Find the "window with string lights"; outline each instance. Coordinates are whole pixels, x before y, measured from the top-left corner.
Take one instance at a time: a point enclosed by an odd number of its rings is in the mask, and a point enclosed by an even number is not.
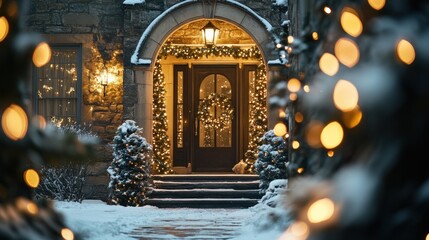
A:
[[[47,120],[61,125],[66,124],[72,124],[79,123],[81,119],[81,103],[82,95],[81,90],[82,78],[82,51],[80,45],[53,45],[50,62],[42,67],[33,67],[33,110],[35,114],[43,116]]]

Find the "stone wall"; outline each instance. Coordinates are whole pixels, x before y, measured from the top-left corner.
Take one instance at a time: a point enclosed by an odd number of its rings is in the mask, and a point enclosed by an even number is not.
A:
[[[86,189],[89,198],[105,199],[107,195],[108,174],[106,170],[112,158],[112,150],[109,146],[117,128],[124,119],[135,119],[138,112],[143,111],[152,105],[137,105],[138,99],[147,98],[146,102],[150,102],[150,98],[145,96],[138,96],[137,88],[141,87],[150,90],[151,86],[142,85],[143,80],[151,77],[144,74],[151,73],[150,66],[135,66],[131,64],[130,59],[137,45],[142,34],[152,21],[167,9],[182,0],[146,0],[144,4],[128,5],[123,5],[123,0],[31,0],[31,6],[27,21],[28,30],[44,34],[51,39],[60,39],[57,43],[61,43],[61,38],[57,36],[85,34],[91,36],[82,43],[85,49],[90,49],[83,53],[83,70],[82,83],[83,102],[82,111],[83,121],[92,124],[92,130],[98,134],[102,140],[98,150],[101,159],[92,165]],[[273,9],[271,4],[266,1],[254,0],[239,0],[239,2],[246,5],[262,17],[268,20],[274,26],[279,26],[282,16]],[[98,79],[104,66],[111,70],[116,80],[107,86],[106,96],[103,95],[102,87]],[[231,28],[228,34],[236,39],[238,43],[245,43],[249,39],[242,33]],[[150,131],[150,126],[141,126]],[[242,42],[237,39],[241,38]]]
[[[83,48],[82,94],[83,98],[82,115],[82,123],[92,124],[92,130],[101,138],[101,144],[96,148],[101,157],[91,166],[87,180],[86,192],[88,198],[106,199],[107,195],[107,186],[109,179],[106,170],[112,158],[112,150],[109,144],[112,140],[117,127],[122,123],[123,101],[123,17],[122,1],[114,0],[32,0],[27,21],[28,30],[40,33],[47,37],[47,42],[64,43],[81,43]],[[104,66],[110,71],[114,79],[106,88],[106,96],[104,96],[103,89],[98,79]],[[64,38],[64,36],[76,36],[79,35],[91,36],[84,40],[72,37]]]

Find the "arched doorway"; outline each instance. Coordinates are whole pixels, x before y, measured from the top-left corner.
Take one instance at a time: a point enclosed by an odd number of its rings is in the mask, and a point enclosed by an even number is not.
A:
[[[153,76],[154,62],[159,60],[165,78],[166,90],[166,114],[169,125],[167,133],[170,139],[170,153],[174,167],[184,167],[191,163],[193,171],[202,172],[230,172],[233,165],[243,158],[249,142],[249,114],[251,110],[249,106],[252,85],[256,77],[258,65],[265,69],[266,55],[271,49],[266,46],[273,45],[267,30],[270,26],[249,9],[233,1],[219,3],[211,9],[213,18],[209,18],[221,29],[220,42],[213,51],[217,54],[206,54],[207,48],[201,45],[202,41],[198,30],[207,22],[207,6],[199,2],[182,2],[165,11],[162,17],[155,20],[142,36],[132,58],[134,64],[144,66],[137,68],[144,74],[135,74],[137,82],[143,82],[147,87],[157,80]],[[215,100],[209,105],[208,116],[215,121],[223,121],[223,126],[210,124],[210,120],[202,118],[200,114],[202,103],[208,100],[212,95],[222,99],[228,99],[228,104],[214,104]],[[154,95],[148,96],[149,90],[137,94],[145,94],[144,110],[137,110],[137,121],[141,120],[146,129],[152,126],[150,121],[155,119],[147,119],[148,113],[153,114],[148,107]],[[230,108],[233,112],[230,121],[220,120],[225,108]],[[229,32],[229,36],[222,38],[222,29]],[[154,131],[150,135],[146,132],[147,139],[153,140]],[[202,57],[192,56],[196,53]],[[226,88],[227,94],[222,93]],[[256,50],[258,57],[254,56]]]

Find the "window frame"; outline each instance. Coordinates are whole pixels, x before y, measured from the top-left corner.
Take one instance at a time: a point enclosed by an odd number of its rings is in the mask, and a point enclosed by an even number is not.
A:
[[[83,100],[82,85],[83,79],[82,75],[83,69],[82,48],[82,44],[68,43],[53,43],[50,44],[51,50],[56,48],[59,49],[75,49],[77,57],[76,68],[77,75],[76,92],[76,124],[82,124],[82,104]],[[38,86],[39,82],[37,78],[37,67],[32,64],[32,103],[33,115],[38,115],[38,100],[39,102],[38,93]],[[50,119],[45,119],[48,121]]]

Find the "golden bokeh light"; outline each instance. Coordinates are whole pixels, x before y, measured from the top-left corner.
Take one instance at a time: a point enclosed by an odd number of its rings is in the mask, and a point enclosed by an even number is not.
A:
[[[7,137],[14,141],[16,141],[24,138],[27,132],[28,128],[28,118],[26,113],[20,106],[15,104],[11,104],[8,108],[5,109],[1,118],[1,122],[3,131]]]
[[[309,229],[308,225],[304,222],[300,221],[296,221],[298,222],[293,223],[289,228],[292,234],[296,236],[302,237],[306,236],[305,237],[309,234]]]
[[[363,30],[363,25],[357,13],[354,9],[347,7],[343,9],[340,20],[343,30],[348,34],[354,37],[356,37],[360,36]]]
[[[290,78],[292,79],[289,79],[287,86],[289,91],[292,92],[297,92],[299,91],[301,87],[301,83],[298,79],[294,78]]]
[[[296,112],[295,115],[295,121],[299,123],[301,123],[304,119],[304,117],[302,113],[300,112]]]
[[[312,203],[308,209],[307,214],[308,220],[312,223],[319,223],[324,222],[332,218],[334,214],[335,210],[335,205],[333,201],[331,199],[327,198],[323,198],[316,201]]]
[[[344,136],[344,132],[342,127],[338,122],[334,121],[325,126],[322,131],[320,136],[320,140],[323,146],[327,149],[332,149],[336,147],[341,144],[342,141]]]
[[[321,70],[321,71],[330,76],[333,76],[338,72],[339,68],[339,63],[336,57],[333,55],[329,53],[324,53],[321,57],[319,61],[319,66]]]
[[[386,4],[386,0],[368,0],[369,5],[374,9],[377,10],[382,10],[380,9],[384,8],[385,4]]]
[[[336,84],[334,88],[333,97],[334,104],[336,108],[344,112],[350,111],[356,108],[357,104],[358,104],[359,96],[358,90],[356,88],[351,82],[344,80],[340,79]]]
[[[304,92],[309,93],[310,92],[310,88],[309,85],[304,85],[303,88]]]
[[[323,130],[324,125],[322,123],[315,121],[313,121],[309,123],[307,127],[305,136],[307,141],[308,145],[314,148],[318,148],[322,146],[321,144],[320,137],[321,134]]]
[[[359,49],[357,45],[353,40],[346,38],[341,38],[336,42],[335,47],[335,54],[339,61],[346,66],[350,68],[354,67],[359,61],[360,55]]]
[[[283,137],[287,132],[287,128],[285,124],[281,122],[280,122],[276,124],[273,130],[275,135],[281,137]]]
[[[288,36],[288,38],[287,39],[289,44],[292,44],[294,41],[294,37],[292,36]]]
[[[42,129],[46,128],[47,123],[45,118],[43,116],[39,115],[36,116],[36,120],[37,126],[41,129]]]
[[[37,188],[40,182],[40,178],[38,173],[33,169],[29,169],[24,172],[24,180],[28,186],[30,186],[32,188]]]
[[[0,17],[0,42],[1,42],[5,39],[8,34],[9,30],[9,24],[6,18],[6,17],[2,16],[4,17]]]
[[[298,100],[297,99],[298,95],[296,93],[292,93],[289,95],[289,99],[292,101]]]
[[[334,155],[334,151],[333,150],[329,150],[327,153],[327,154],[329,157],[333,157]]]
[[[65,240],[74,240],[74,236],[73,232],[69,229],[67,228],[63,228],[61,231],[61,235],[64,239]]]
[[[416,55],[413,45],[408,41],[404,39],[402,39],[398,42],[397,47],[397,55],[400,60],[401,61],[406,64],[409,65],[413,63],[415,59]]]
[[[318,40],[319,38],[319,36],[317,32],[313,32],[312,35],[313,40]]]
[[[349,128],[353,128],[357,126],[361,121],[363,115],[358,105],[357,107],[351,111],[347,112],[343,112],[342,117],[343,122],[346,127]]]
[[[292,148],[294,149],[298,149],[300,147],[300,143],[298,141],[294,140],[292,143]]]
[[[286,112],[282,109],[280,109],[279,112],[279,118],[285,118],[286,116]]]
[[[282,48],[282,44],[278,43],[276,44],[276,48]]]
[[[304,168],[298,168],[297,171],[299,174],[303,173],[304,172]]]
[[[328,14],[332,13],[332,11],[330,7],[326,6],[325,5],[324,9],[323,9],[326,14]]]
[[[36,215],[37,214],[39,209],[38,210],[38,206],[35,203],[31,202],[29,202],[26,206],[27,212],[33,215]]]
[[[48,63],[50,61],[51,57],[51,50],[49,46],[46,42],[43,42],[39,44],[34,51],[32,59],[35,66],[37,67],[41,67]]]
[[[425,240],[429,240],[429,232],[426,236]]]
[[[303,240],[307,239],[308,236],[310,231],[308,226],[307,223],[301,221],[297,221],[293,223],[288,227],[288,229],[276,240]]]

